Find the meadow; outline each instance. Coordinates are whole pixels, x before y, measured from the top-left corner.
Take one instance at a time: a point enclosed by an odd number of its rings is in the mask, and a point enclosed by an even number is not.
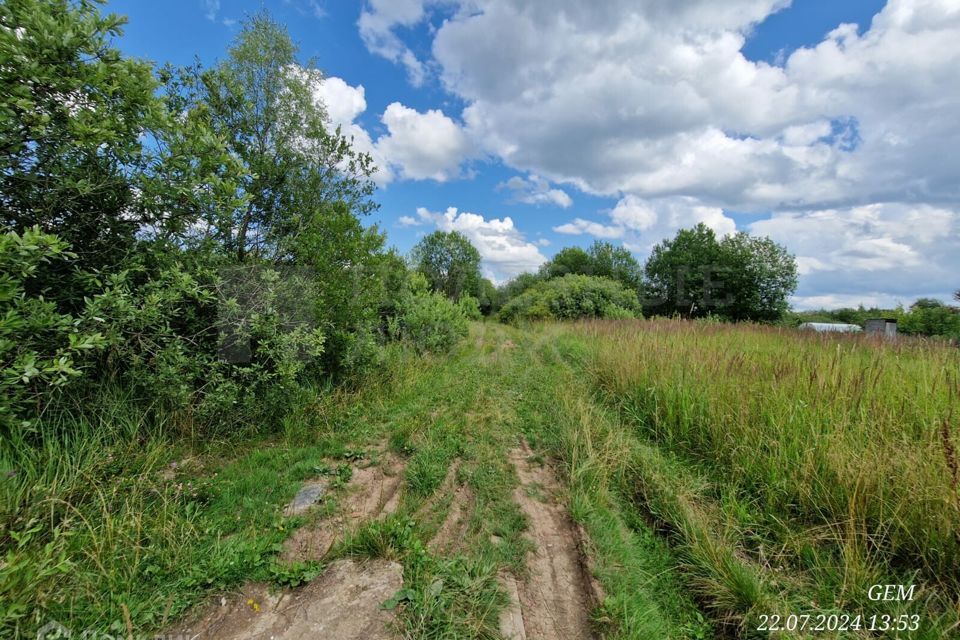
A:
[[[405,589],[396,608],[399,636],[414,638],[497,638],[497,616],[508,604],[496,577],[506,570],[523,577],[529,523],[511,498],[518,481],[508,455],[522,435],[530,444],[536,461],[555,469],[563,487],[556,497],[586,533],[585,562],[605,593],[591,613],[595,632],[611,638],[776,637],[761,627],[776,615],[917,616],[917,630],[902,637],[943,638],[956,633],[960,609],[957,475],[958,353],[943,344],[913,340],[885,342],[854,336],[823,336],[767,327],[669,320],[625,320],[509,327],[484,321],[448,356],[422,356],[397,345],[379,377],[358,390],[306,390],[278,433],[241,433],[213,442],[152,429],[146,434],[119,396],[97,415],[79,414],[76,423],[52,425],[47,449],[3,449],[16,475],[4,481],[3,521],[18,537],[0,568],[6,635],[27,635],[46,618],[116,634],[162,630],[213,595],[228,593],[252,578],[285,589],[309,582],[337,557],[388,558],[403,564]],[[285,540],[326,517],[331,504],[308,516],[286,517],[281,511],[303,481],[324,473],[335,477],[360,459],[375,464],[377,441],[402,463],[402,496],[397,513],[362,525],[320,559],[290,563],[281,558]],[[439,550],[431,542],[453,509],[463,518],[455,547]],[[872,601],[869,588],[876,584],[915,585],[911,600]],[[801,637],[883,637],[897,634],[863,625],[858,629],[789,634]]]
[[[819,613],[920,616],[929,638],[956,633],[960,555],[960,498],[957,462],[960,357],[954,347],[920,340],[883,341],[864,337],[839,337],[765,327],[657,320],[642,322],[593,322],[557,332],[557,341],[587,375],[595,399],[613,412],[615,449],[608,474],[617,478],[623,497],[662,526],[684,555],[690,583],[718,619],[743,631],[757,627],[757,615]],[[888,602],[870,600],[870,586],[877,584],[917,585],[912,601]],[[590,430],[587,417],[580,430]]]

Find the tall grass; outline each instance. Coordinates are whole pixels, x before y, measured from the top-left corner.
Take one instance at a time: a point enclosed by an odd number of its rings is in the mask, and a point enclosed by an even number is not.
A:
[[[877,580],[916,576],[928,591],[955,602],[960,590],[960,506],[956,453],[960,415],[960,351],[942,344],[912,340],[885,342],[862,337],[808,334],[786,329],[661,320],[645,322],[585,323],[575,331],[592,345],[586,364],[596,388],[647,440],[703,469],[715,480],[713,497],[731,519],[739,519],[744,549],[762,558],[808,570],[811,577],[840,589],[839,600],[865,601],[865,588]]]
[[[284,413],[255,427],[223,420],[216,438],[193,436],[183,430],[181,417],[146,408],[122,390],[106,386],[83,402],[67,403],[44,415],[33,432],[0,439],[0,638],[33,637],[40,626],[54,620],[73,628],[124,635],[128,618],[138,631],[162,628],[210,590],[227,588],[249,578],[271,578],[276,550],[290,529],[280,510],[324,458],[340,454],[349,440],[370,427],[354,412],[362,405],[367,411],[379,410],[380,400],[412,358],[398,348],[387,350],[384,369],[367,379],[361,390],[299,388]]]

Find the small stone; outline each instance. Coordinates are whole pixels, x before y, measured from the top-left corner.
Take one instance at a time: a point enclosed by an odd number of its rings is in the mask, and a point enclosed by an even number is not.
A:
[[[287,517],[298,515],[306,511],[322,498],[326,491],[327,487],[327,483],[321,479],[317,481],[311,481],[304,484],[293,499],[287,506],[284,511],[284,516]]]

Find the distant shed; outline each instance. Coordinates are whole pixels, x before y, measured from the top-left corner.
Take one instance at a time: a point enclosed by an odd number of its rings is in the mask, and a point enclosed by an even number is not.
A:
[[[800,329],[817,331],[818,332],[830,332],[853,333],[861,332],[862,328],[858,325],[854,324],[836,323],[807,322],[799,325]]]
[[[865,324],[865,330],[868,335],[876,336],[880,336],[888,338],[896,338],[897,334],[897,323],[896,319],[890,318],[880,318],[878,319],[868,319]]]

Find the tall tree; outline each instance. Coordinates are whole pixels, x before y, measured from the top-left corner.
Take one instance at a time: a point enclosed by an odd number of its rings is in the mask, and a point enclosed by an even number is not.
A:
[[[789,308],[788,297],[797,287],[797,268],[794,256],[788,253],[784,247],[765,237],[754,237],[742,232],[723,238],[720,243],[721,265],[719,273],[719,287],[722,293],[718,300],[717,312],[730,320],[747,320],[767,322],[779,319]]]
[[[669,314],[677,313],[686,317],[701,317],[712,313],[731,320],[771,321],[780,317],[788,308],[788,297],[797,287],[797,271],[795,259],[786,249],[767,238],[756,238],[744,233],[737,233],[718,241],[714,232],[702,223],[691,229],[680,230],[674,238],[666,240],[655,247],[645,267],[647,299],[645,305],[650,313]]]
[[[315,91],[324,78],[312,63],[299,63],[296,48],[285,28],[263,11],[247,19],[229,51],[228,58],[210,71],[186,70],[181,74],[181,100],[207,112],[213,129],[225,139],[231,154],[241,162],[244,177],[238,189],[244,197],[238,206],[212,213],[207,223],[211,234],[242,263],[249,256],[281,261],[291,258],[297,236],[304,228],[315,226],[317,212],[341,202],[354,214],[365,214],[377,208],[371,197],[375,187],[370,178],[375,168],[369,155],[355,152],[338,129],[331,129],[325,108]]]
[[[563,277],[568,274],[587,275],[593,275],[593,264],[590,254],[580,247],[564,247],[553,258],[541,266],[539,272],[543,278],[548,279]]]
[[[137,232],[181,227],[195,218],[206,202],[217,206],[231,197],[230,158],[197,114],[171,110],[149,63],[123,57],[110,41],[121,33],[124,17],[99,14],[97,3],[90,0],[8,0],[0,4],[0,154],[0,221],[20,231],[35,225],[66,240],[78,256],[77,267],[104,270],[116,265],[132,250]],[[82,294],[61,286],[52,289],[59,299]]]
[[[412,260],[415,268],[425,276],[432,289],[443,293],[453,300],[457,300],[465,293],[479,298],[481,278],[480,269],[480,255],[478,251],[463,234],[456,231],[447,232],[436,231],[423,238],[413,249]]]
[[[595,241],[588,251],[591,262],[593,275],[605,277],[618,281],[628,289],[638,293],[641,289],[643,280],[643,270],[641,266],[629,250],[622,246],[617,247],[608,242],[602,241]]]
[[[720,264],[720,247],[713,230],[701,223],[692,229],[681,229],[673,239],[667,239],[655,246],[645,266],[646,287],[645,314],[655,314],[670,315],[678,313],[684,316],[699,317],[709,312],[717,292],[713,279]]]
[[[631,290],[639,293],[643,280],[643,269],[630,252],[625,247],[617,247],[606,241],[595,241],[588,250],[577,247],[567,247],[562,249],[549,261],[540,267],[539,273],[542,278],[549,279],[560,277],[570,274],[599,276],[618,281]]]

